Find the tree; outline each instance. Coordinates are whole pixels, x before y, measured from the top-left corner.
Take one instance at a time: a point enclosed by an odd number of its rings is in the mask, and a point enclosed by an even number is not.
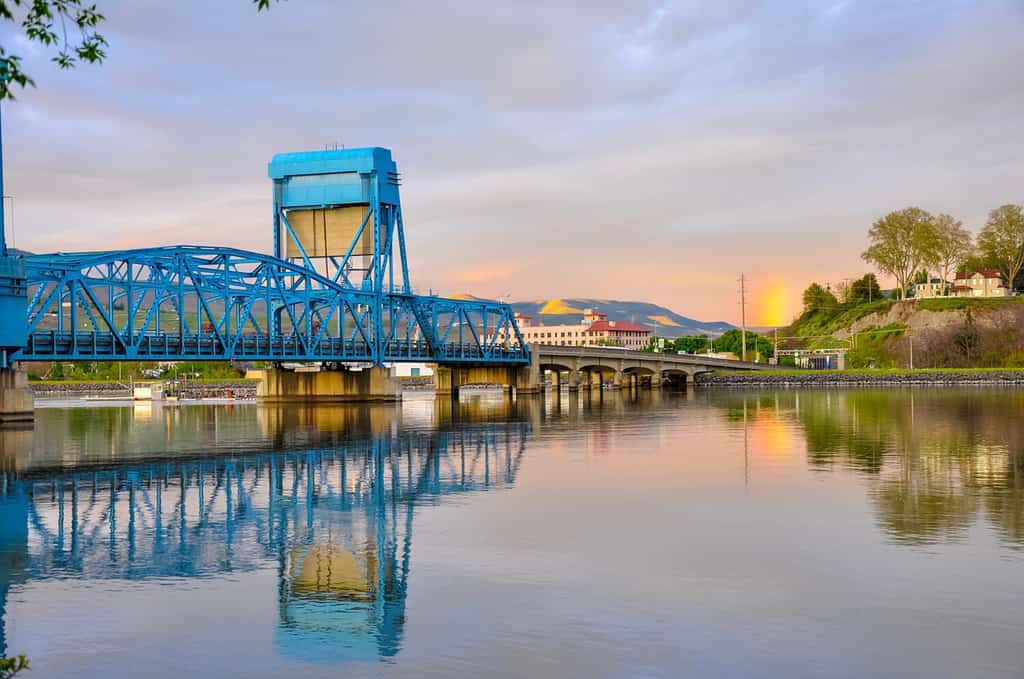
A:
[[[869,232],[871,244],[861,257],[866,261],[875,264],[881,271],[893,276],[896,280],[899,291],[900,299],[905,299],[908,285],[914,273],[933,260],[935,236],[934,218],[927,212],[915,206],[898,211],[892,212],[874,222]]]
[[[26,656],[21,655],[14,657],[4,657],[0,658],[0,679],[8,679],[15,676],[25,670],[30,670],[30,666]]]
[[[62,69],[70,69],[81,63],[102,63],[106,57],[107,40],[96,30],[106,19],[89,0],[0,0],[0,22],[8,21],[19,23],[26,39],[30,42],[36,42],[56,52],[50,59]],[[21,57],[0,46],[0,101],[15,98],[10,88],[12,84],[22,88],[35,85],[34,80],[21,68]],[[252,0],[258,11],[269,9],[271,0]]]
[[[743,339],[741,331],[737,329],[730,329],[714,340],[715,351],[729,352],[739,356],[742,352]],[[773,343],[766,338],[756,333],[748,331],[746,335],[746,346],[748,354],[756,351],[765,357],[773,357]]]
[[[1014,290],[1016,277],[1024,266],[1024,208],[1020,205],[1007,204],[993,210],[989,214],[988,219],[978,236],[978,247],[982,255],[996,266],[1006,279],[1011,292]]]
[[[940,214],[935,218],[934,225],[935,229],[932,256],[933,263],[940,273],[943,284],[943,295],[948,294],[948,281],[951,274],[973,254],[974,248],[972,236],[963,226],[962,222],[947,214]]]
[[[813,283],[804,291],[802,299],[805,311],[809,311],[824,308],[834,308],[838,306],[838,301],[832,293],[817,283]]]
[[[882,293],[876,277],[874,273],[866,273],[863,277],[854,281],[851,285],[847,301],[851,304],[856,305],[863,303],[878,301],[882,298]]]
[[[684,351],[693,354],[705,352],[709,345],[709,339],[707,335],[702,335],[698,336],[685,336],[677,338],[673,345],[674,350],[679,351]]]
[[[834,286],[830,291],[832,292],[839,303],[844,304],[848,302],[850,298],[850,284],[848,279],[844,279],[834,285]]]

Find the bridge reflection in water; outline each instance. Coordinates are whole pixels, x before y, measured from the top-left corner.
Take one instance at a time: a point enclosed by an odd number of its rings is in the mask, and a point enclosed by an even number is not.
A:
[[[173,578],[206,578],[270,568],[277,569],[278,621],[274,640],[280,654],[307,662],[334,663],[340,660],[387,658],[397,653],[402,643],[414,512],[458,494],[504,488],[515,482],[532,424],[503,402],[496,410],[502,421],[489,421],[487,407],[475,402],[452,405],[442,398],[406,410],[412,427],[403,429],[392,413],[363,407],[266,409],[251,406],[224,419],[258,426],[250,450],[229,450],[205,443],[218,429],[201,425],[224,408],[163,408],[151,414],[151,427],[139,427],[131,408],[47,412],[68,427],[41,429],[41,439],[7,462],[0,500],[0,591],[4,607],[11,584],[54,578],[132,581]],[[107,419],[106,452],[94,448],[75,451],[76,460],[50,458],[54,436],[72,434],[78,413]],[[160,437],[162,418],[198,418],[200,427],[174,427],[180,435]],[[132,433],[134,448],[111,447],[121,430]]]

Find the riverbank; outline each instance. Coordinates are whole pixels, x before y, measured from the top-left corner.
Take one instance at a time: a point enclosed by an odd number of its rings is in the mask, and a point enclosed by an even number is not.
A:
[[[827,388],[831,387],[920,386],[934,387],[951,386],[1024,386],[1024,370],[1002,369],[978,369],[866,370],[836,371],[785,370],[750,373],[707,373],[696,375],[695,385],[706,387],[744,387]]]
[[[34,396],[52,398],[81,398],[89,396],[132,398],[131,386],[122,382],[98,382],[31,381],[27,384]],[[181,384],[177,396],[182,399],[232,398],[237,399],[255,399],[258,380],[234,379],[217,380],[189,381]]]

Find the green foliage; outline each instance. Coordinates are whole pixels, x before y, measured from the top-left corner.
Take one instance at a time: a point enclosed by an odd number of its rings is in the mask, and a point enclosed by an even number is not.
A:
[[[887,342],[903,334],[905,327],[897,323],[885,326],[871,329],[859,334],[856,339],[856,347],[846,353],[846,366],[850,369],[860,369],[873,368],[886,369],[896,367],[897,359],[887,347]]]
[[[981,254],[998,269],[1011,287],[1015,287],[1016,278],[1024,267],[1024,206],[1007,204],[993,210],[989,213],[987,221],[978,236],[978,248]]]
[[[859,299],[831,308],[825,308],[806,311],[787,329],[779,333],[789,336],[810,337],[826,336],[847,328],[858,320],[872,313],[885,313],[893,305],[890,300],[883,299],[868,303]]]
[[[935,238],[932,251],[931,264],[936,267],[943,281],[948,282],[953,273],[967,258],[971,257],[974,251],[974,246],[972,236],[963,226],[962,222],[947,214],[940,214],[935,219],[934,225],[935,231]],[[948,294],[948,288],[942,294]]]
[[[748,331],[746,337],[747,358],[751,361],[758,352],[763,359],[773,356],[773,342],[757,333]],[[741,330],[731,329],[714,340],[715,351],[730,352],[740,357],[742,351],[743,342]]]
[[[860,304],[879,301],[883,299],[882,292],[874,273],[868,272],[863,277],[852,282],[850,286],[846,301],[847,305],[855,306]]]
[[[816,282],[810,285],[804,292],[802,298],[804,309],[805,311],[818,309],[833,308],[838,306],[839,302],[833,294]]]
[[[1003,363],[1005,367],[1016,369],[1024,369],[1024,351],[1016,351],[1009,354]]]
[[[707,335],[702,335],[698,336],[686,336],[676,339],[671,348],[676,351],[682,351],[694,354],[707,352],[711,343]]]
[[[0,22],[14,22],[20,24],[21,31],[29,43],[37,43],[55,52],[51,59],[60,69],[72,69],[80,63],[99,64],[106,59],[107,40],[97,30],[106,19],[89,0],[0,0]],[[0,101],[16,98],[10,88],[12,84],[22,88],[35,85],[34,81],[22,68],[20,55],[9,53],[0,45]],[[259,12],[270,8],[270,0],[252,0]]]
[[[59,381],[65,379],[65,375],[63,366],[62,362],[59,361],[54,363],[49,372],[50,379]]]
[[[0,658],[0,679],[8,679],[23,671],[31,669],[27,658],[23,655],[9,658],[7,657]]]
[[[25,9],[19,23],[26,39],[56,50],[51,60],[63,69],[74,68],[79,62],[100,63],[106,58],[105,48],[107,43],[104,37],[97,32],[97,27],[106,19],[94,6],[80,0],[0,0],[0,20],[16,22],[15,11]],[[0,46],[0,99],[15,99],[9,87],[11,83],[22,88],[35,84],[33,79],[21,69],[21,57],[7,52]]]
[[[864,260],[874,264],[882,271],[891,275],[896,279],[900,298],[905,298],[906,290],[913,274],[927,264],[935,261],[936,241],[935,217],[920,208],[911,207],[899,211],[891,212],[874,223],[869,232],[871,244],[861,256]]]
[[[960,297],[948,297],[944,298],[921,299],[917,303],[917,308],[925,310],[934,311],[967,310],[981,311],[987,309],[1001,308],[1024,303],[1024,297],[982,298]]]
[[[144,371],[160,370],[157,362],[125,361],[123,362],[78,362],[70,363],[72,369],[67,370],[63,362],[55,362],[48,373],[48,381],[91,382],[123,382],[156,379],[145,374]],[[176,367],[164,370],[158,379],[186,378],[191,379],[228,379],[235,380],[241,376],[241,372],[228,361],[205,361],[201,362],[179,362]]]

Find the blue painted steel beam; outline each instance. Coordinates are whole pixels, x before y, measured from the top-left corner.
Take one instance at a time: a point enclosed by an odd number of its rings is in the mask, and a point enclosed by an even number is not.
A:
[[[14,354],[14,361],[83,360],[226,360],[371,362],[435,361],[444,363],[525,364],[530,358],[508,305],[493,302],[365,291],[346,286],[296,263],[261,254],[228,248],[197,246],[178,246],[132,250],[34,255],[25,258],[28,293],[27,345]]]

